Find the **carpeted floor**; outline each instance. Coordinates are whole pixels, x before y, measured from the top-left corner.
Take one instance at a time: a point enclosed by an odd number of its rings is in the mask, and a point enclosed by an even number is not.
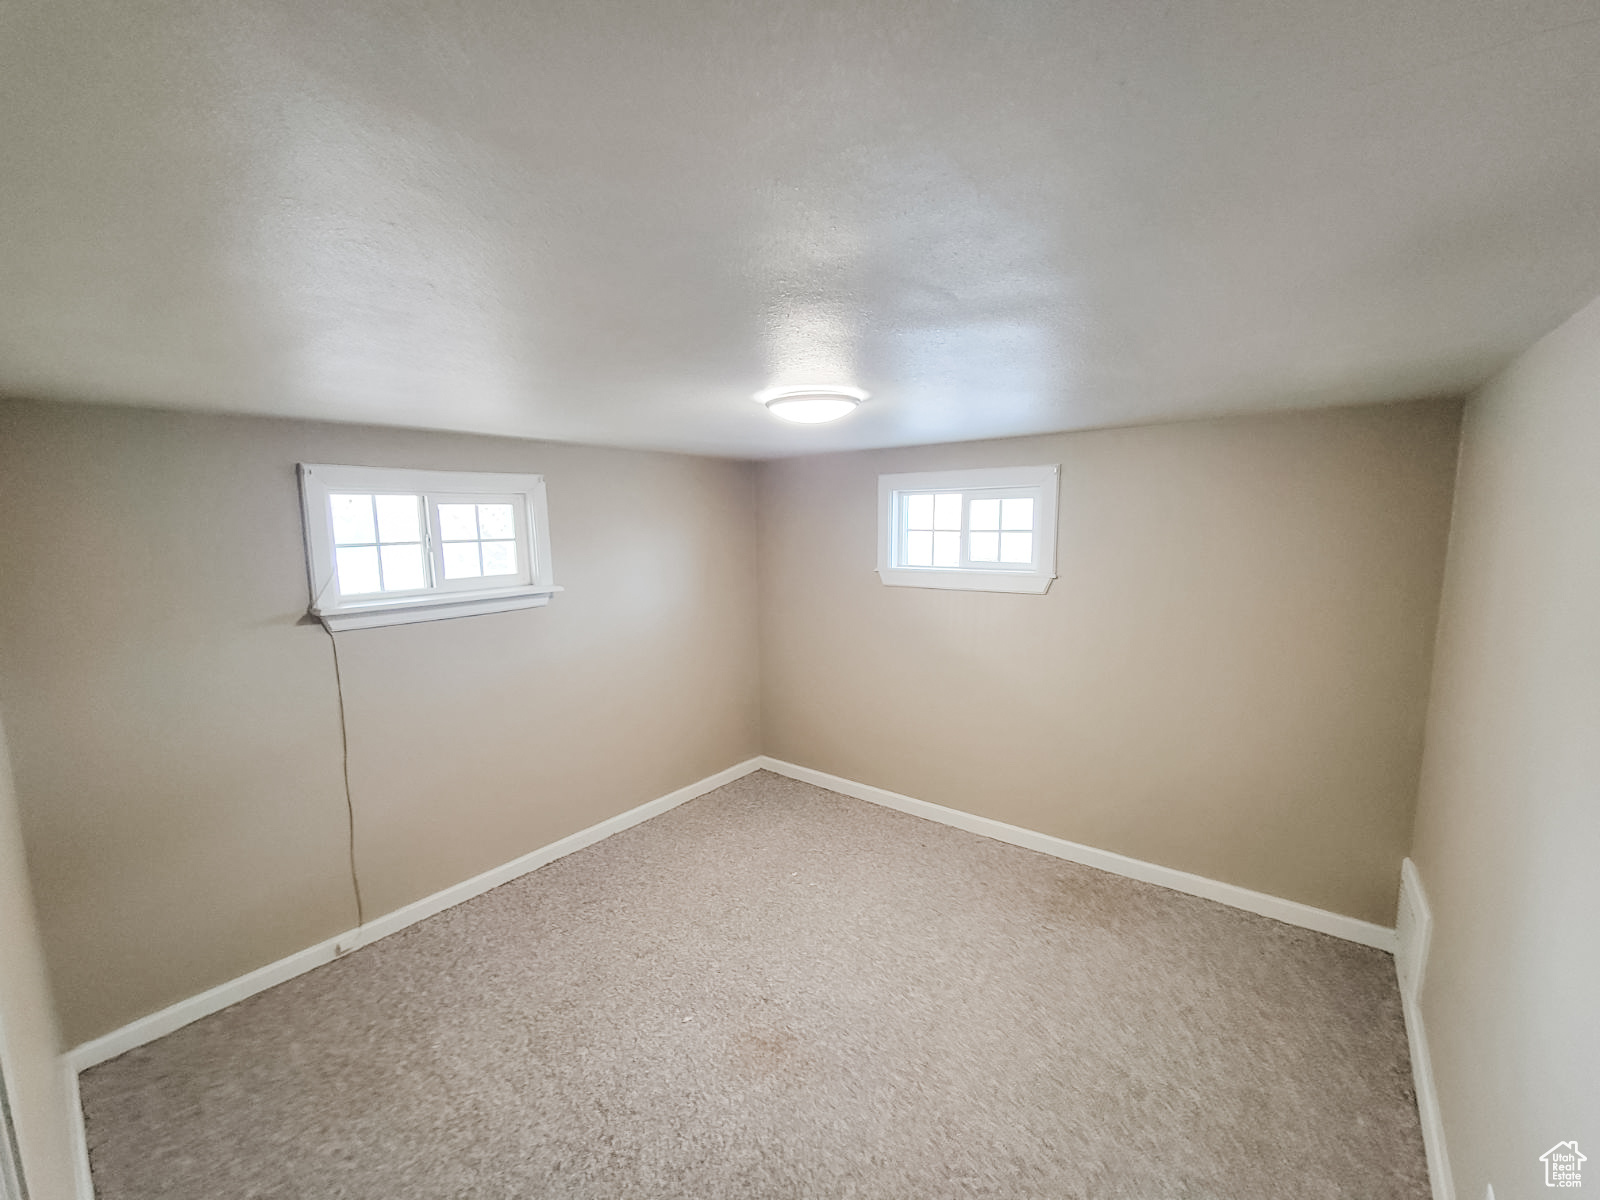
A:
[[[1429,1195],[1392,960],[1376,951],[923,821],[760,772],[84,1074],[82,1084],[94,1178],[101,1200],[560,1198],[1047,1197],[1053,1200],[1378,1200]]]

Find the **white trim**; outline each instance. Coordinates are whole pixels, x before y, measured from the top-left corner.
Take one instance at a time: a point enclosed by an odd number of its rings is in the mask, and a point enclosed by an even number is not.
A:
[[[897,587],[911,587],[941,590],[959,590],[1035,594],[1046,593],[1055,577],[1034,572],[1017,572],[998,570],[974,570],[888,567],[878,570],[882,584]]]
[[[1431,1188],[1432,1200],[1455,1200],[1453,1174],[1446,1146],[1443,1123],[1420,1006],[1416,1001],[1403,998],[1402,1002],[1415,1090]]]
[[[20,1145],[15,1130],[6,1063],[10,1043],[6,1040],[3,1023],[0,1023],[0,1200],[27,1200],[26,1182],[21,1160]]]
[[[311,602],[308,610],[332,631],[428,621],[543,606],[561,589],[554,584],[546,488],[542,474],[472,473],[300,463],[298,467]],[[425,589],[344,599],[338,593],[334,535],[328,497],[336,491],[415,493],[422,504],[422,550],[430,566],[431,581]],[[502,501],[514,505],[520,570],[516,577],[501,577],[502,585],[444,579],[437,505],[452,502]]]
[[[889,481],[893,490],[914,491],[964,490],[990,488],[1017,488],[1047,485],[1049,481],[1059,477],[1059,464],[1007,467],[988,467],[879,475],[880,481]]]
[[[1396,951],[1396,968],[1402,995],[1413,1002],[1419,1002],[1424,980],[1426,964],[1431,940],[1432,916],[1416,867],[1409,857],[1402,861],[1400,891],[1396,923],[1397,946]]]
[[[852,797],[1053,856],[1159,885],[1394,953],[1395,931],[1364,921],[955,810],[763,755],[749,759],[346,932],[175,1004],[69,1050],[61,1059],[74,1112],[75,1175],[79,1200],[94,1200],[78,1084],[78,1073],[315,968],[762,768]],[[1406,1020],[1435,1200],[1454,1200],[1420,1016],[1407,1002]]]
[[[1401,893],[1397,930],[1400,939],[1396,952],[1396,965],[1416,1096],[1433,1200],[1455,1200],[1456,1194],[1421,1006],[1432,927],[1431,909],[1416,865],[1408,858],[1402,862]]]
[[[74,1159],[73,1164],[74,1187],[78,1200],[95,1200],[87,1143],[86,1128],[83,1116],[77,1068],[72,1063],[70,1054],[65,1054],[59,1059],[64,1077],[64,1085],[69,1109],[70,1137]]]
[[[146,1016],[69,1050],[65,1056],[73,1071],[81,1071],[154,1040],[239,1001],[306,972],[559,859],[660,814],[759,769],[759,759],[750,759],[661,797],[638,806],[360,926]]]
[[[1056,560],[1059,464],[1052,465],[888,474],[879,476],[877,571],[884,585],[953,590],[973,590],[1043,594],[1056,576]],[[966,514],[971,491],[1037,491],[1034,565],[1021,569],[1007,565],[972,566],[967,558]],[[901,555],[898,542],[902,525],[900,494],[931,491],[963,492],[962,562],[970,564],[957,568],[909,567],[898,565]]]
[[[1031,850],[1217,902],[1392,953],[1395,948],[1395,930],[1363,920],[1051,836],[921,800],[762,755],[757,764],[764,769],[856,798]]]
[[[0,1012],[0,1200],[25,1200],[27,1194],[25,1171],[21,1161],[20,1143],[17,1137],[10,1099],[14,1089],[12,1074],[13,1048],[6,1031],[4,1014]]]
[[[315,615],[332,632],[431,621],[546,606],[552,594],[565,590],[559,586],[526,588],[500,595],[471,598],[430,596],[372,606],[370,611],[354,605],[337,612],[326,611]]]

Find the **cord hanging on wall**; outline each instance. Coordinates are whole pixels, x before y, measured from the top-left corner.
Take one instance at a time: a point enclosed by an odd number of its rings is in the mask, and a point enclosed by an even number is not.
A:
[[[365,924],[363,903],[356,862],[355,837],[355,821],[349,771],[349,745],[346,715],[342,684],[342,675],[337,638],[333,631],[324,627],[333,646],[333,657],[340,721],[343,761],[343,775],[348,824],[349,867],[357,910],[357,927]]]

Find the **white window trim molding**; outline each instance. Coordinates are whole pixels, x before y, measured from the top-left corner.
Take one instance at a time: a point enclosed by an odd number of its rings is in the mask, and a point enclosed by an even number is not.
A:
[[[1039,466],[988,468],[879,475],[877,572],[885,585],[941,589],[1043,594],[1056,577],[1056,556],[1059,464]],[[1033,568],[1021,570],[1003,567],[962,569],[897,566],[896,534],[899,524],[895,495],[908,492],[964,491],[987,489],[1038,488],[1040,492],[1035,528],[1038,560]]]
[[[298,467],[311,598],[310,613],[332,631],[431,621],[544,606],[561,588],[554,584],[545,486],[543,475],[441,471],[299,463]],[[529,583],[469,590],[454,587],[425,594],[342,600],[338,594],[329,493],[336,491],[393,492],[461,498],[475,495],[515,497],[524,510],[528,542]]]

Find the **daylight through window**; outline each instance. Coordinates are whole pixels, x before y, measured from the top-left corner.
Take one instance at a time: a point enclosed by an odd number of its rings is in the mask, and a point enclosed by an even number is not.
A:
[[[543,479],[534,475],[473,474],[302,464],[300,470],[313,598],[311,611],[332,628],[397,623],[540,605],[557,589],[551,580]]]
[[[513,504],[509,503],[441,503],[438,507],[444,574],[449,579],[510,576],[517,573],[517,547]]]
[[[903,567],[960,568],[964,566],[1031,566],[1033,562],[1033,513],[1036,499],[1032,494],[1007,495],[986,491],[904,494],[902,508],[905,518]]]
[[[886,583],[925,587],[1015,591],[1045,591],[1054,575],[1054,529],[1058,467],[992,469],[880,477],[880,574]]]
[[[420,515],[421,497],[414,495],[382,495],[339,493],[329,497],[339,591],[343,596],[414,591],[428,586]]]

